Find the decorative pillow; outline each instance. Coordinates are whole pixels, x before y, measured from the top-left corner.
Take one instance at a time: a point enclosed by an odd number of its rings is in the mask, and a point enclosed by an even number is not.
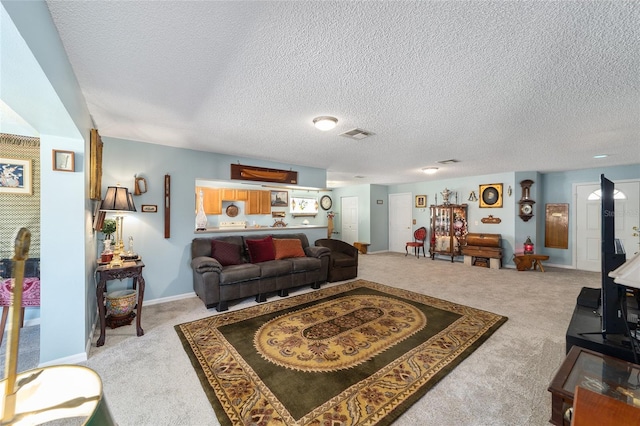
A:
[[[234,265],[243,263],[241,256],[241,246],[236,244],[228,243],[224,241],[216,240],[212,240],[212,257],[216,259],[223,266]]]
[[[257,240],[253,240],[247,239],[246,242],[249,253],[251,263],[257,263],[271,260],[275,260],[275,254],[272,236],[265,237],[267,238]]]
[[[302,247],[301,241],[298,239],[277,239],[273,239],[273,244],[275,252],[275,259],[291,258],[296,257],[306,257],[305,253]]]

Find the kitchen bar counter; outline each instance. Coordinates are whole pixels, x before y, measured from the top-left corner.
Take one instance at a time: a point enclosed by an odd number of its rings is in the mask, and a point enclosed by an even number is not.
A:
[[[228,233],[236,233],[259,232],[267,232],[269,233],[281,231],[287,232],[291,230],[318,229],[326,229],[328,225],[290,225],[292,226],[281,227],[277,227],[263,226],[257,227],[249,226],[245,228],[218,228],[212,227],[207,229],[203,231],[194,231],[195,234],[205,234]]]

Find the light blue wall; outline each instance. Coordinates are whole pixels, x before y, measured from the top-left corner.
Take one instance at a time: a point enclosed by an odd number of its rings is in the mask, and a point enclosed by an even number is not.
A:
[[[124,220],[123,238],[126,242],[131,235],[134,239],[134,248],[146,264],[143,273],[146,283],[145,300],[169,298],[193,292],[192,273],[190,266],[190,244],[195,235],[195,179],[229,180],[231,163],[237,163],[282,169],[292,168],[299,172],[299,179],[305,186],[324,187],[326,183],[326,171],[321,169],[266,162],[226,155],[163,146],[133,141],[103,137],[103,194],[109,186],[119,184],[133,190],[134,174],[147,178],[148,192],[134,198],[138,212],[127,214]],[[164,238],[163,192],[165,173],[171,176],[171,230],[169,239]],[[311,245],[317,239],[326,237],[326,229],[313,228],[306,231]],[[158,213],[141,213],[141,204],[158,205]],[[117,288],[119,283],[115,282],[109,289]]]
[[[488,233],[501,234],[503,251],[503,262],[506,266],[512,256],[517,243],[515,231],[515,215],[517,203],[519,196],[515,188],[515,178],[514,173],[502,173],[497,174],[433,181],[394,185],[389,186],[389,194],[400,193],[411,193],[415,195],[427,195],[427,206],[441,204],[443,199],[441,193],[446,188],[457,194],[457,200],[454,194],[449,200],[451,203],[468,204],[468,231],[474,233]],[[503,183],[503,206],[499,208],[480,208],[478,202],[467,201],[472,190],[478,197],[479,186],[493,183]],[[414,202],[413,217],[416,221],[413,230],[423,226],[430,230],[430,209],[416,208]],[[489,215],[502,219],[500,224],[482,224],[481,219]],[[511,197],[506,193],[510,185],[513,191]]]
[[[371,216],[370,230],[371,239],[365,242],[370,242],[369,250],[372,252],[388,250],[389,242],[389,237],[388,233],[389,225],[388,200],[388,187],[381,185],[371,185],[370,190],[370,218]],[[378,204],[378,200],[382,200],[382,204]]]
[[[41,294],[40,363],[46,364],[53,360],[67,360],[74,362],[86,358],[87,345],[94,317],[90,313],[95,310],[95,287],[92,279],[96,253],[94,235],[91,231],[92,206],[88,196],[87,158],[84,154],[87,149],[91,119],[80,89],[45,3],[41,1],[21,2],[3,1],[0,10],[2,48],[0,90],[2,100],[35,129],[40,134],[41,150]],[[76,173],[52,172],[51,149],[71,150],[75,152]]]
[[[541,175],[541,184],[543,191],[539,198],[542,211],[538,211],[542,230],[542,238],[539,238],[540,247],[544,246],[544,205],[548,203],[569,203],[569,214],[570,220],[574,218],[573,213],[575,211],[576,195],[574,191],[575,184],[599,184],[601,173],[614,182],[622,180],[640,180],[640,165],[623,166],[550,173]],[[570,221],[569,232],[569,250],[544,248],[544,253],[550,256],[550,262],[563,265],[574,265],[575,237],[575,228]]]
[[[341,210],[342,198],[349,197],[357,197],[358,201],[358,241],[365,242],[371,242],[371,218],[370,213],[371,197],[369,185],[363,184],[339,188],[335,188],[332,195],[333,203],[333,210],[336,214],[334,221],[335,232],[332,238],[336,239],[343,240],[342,229],[342,217]],[[355,241],[346,241],[347,243],[351,244]]]

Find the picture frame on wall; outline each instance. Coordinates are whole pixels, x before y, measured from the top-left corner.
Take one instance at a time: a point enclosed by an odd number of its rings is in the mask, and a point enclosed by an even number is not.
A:
[[[91,129],[90,136],[90,172],[89,176],[90,184],[90,200],[101,200],[102,163],[102,159],[103,143],[97,130],[98,129]]]
[[[427,196],[425,195],[416,195],[415,200],[415,207],[418,208],[426,208],[427,202]]]
[[[32,161],[29,159],[0,158],[0,193],[9,194],[17,194],[32,195]]]
[[[75,172],[75,156],[73,151],[52,150],[52,167],[54,171]]]
[[[492,184],[485,184],[479,186],[479,207],[484,208],[501,208],[503,205],[503,183],[494,183]]]
[[[274,207],[287,207],[288,205],[288,191],[271,191],[271,206]]]
[[[157,205],[144,205],[144,203],[141,207],[141,211],[144,213],[157,213],[158,210]]]

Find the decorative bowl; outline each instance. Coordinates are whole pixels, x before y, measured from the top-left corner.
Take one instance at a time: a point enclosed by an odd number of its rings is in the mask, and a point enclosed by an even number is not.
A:
[[[114,317],[124,317],[129,315],[133,310],[136,304],[137,298],[137,294],[136,290],[130,289],[125,290],[118,290],[107,294],[106,301],[106,309],[108,314]]]

